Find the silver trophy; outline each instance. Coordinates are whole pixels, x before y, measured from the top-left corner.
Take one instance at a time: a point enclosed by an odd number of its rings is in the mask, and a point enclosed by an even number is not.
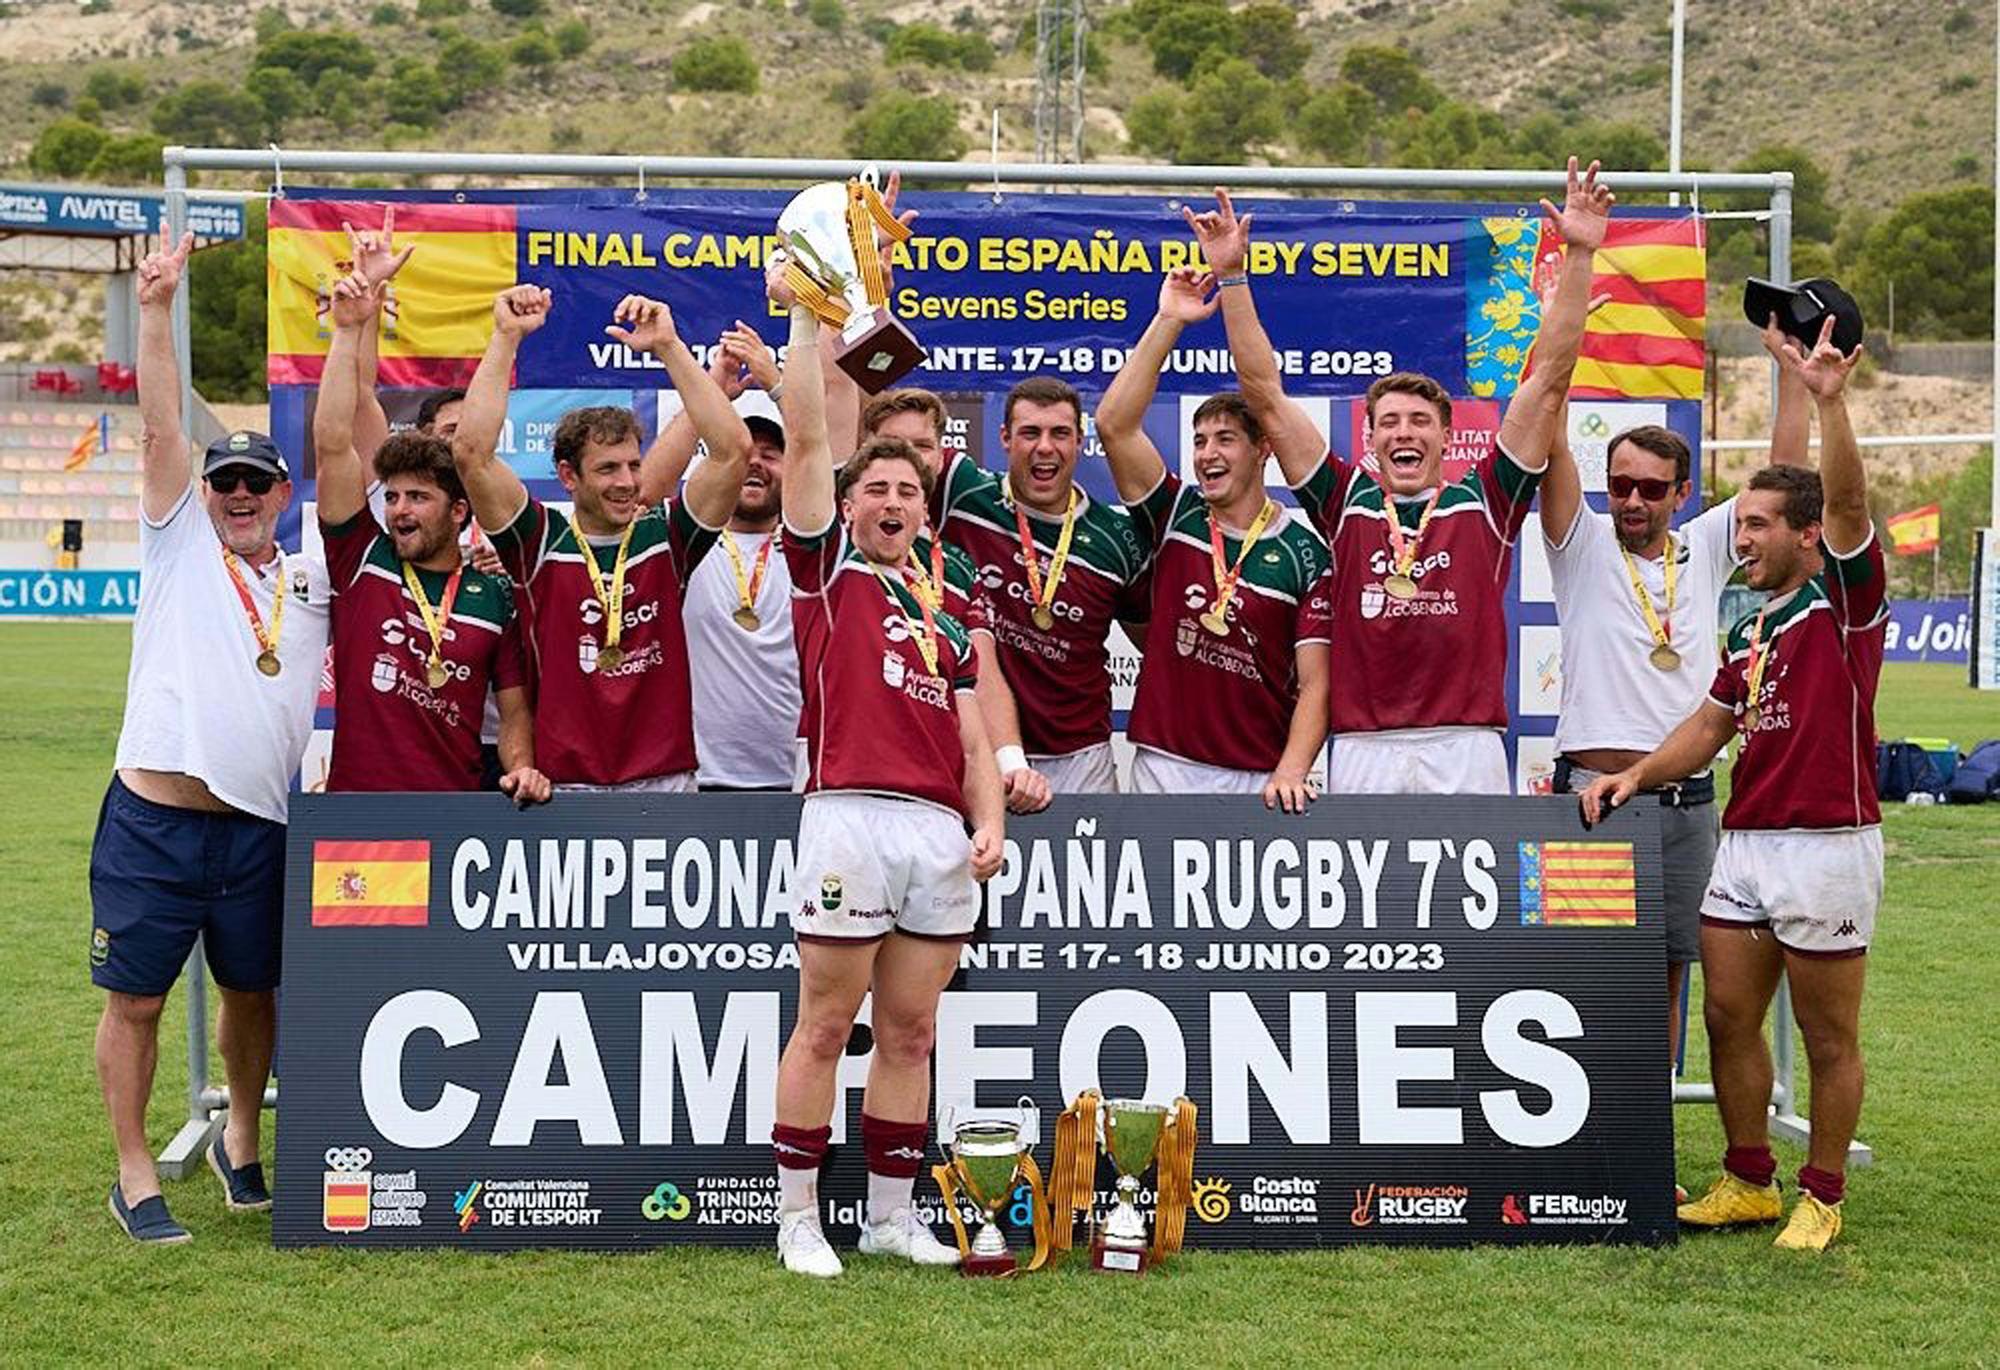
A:
[[[1095,1269],[1140,1274],[1147,1268],[1149,1243],[1146,1225],[1134,1202],[1141,1187],[1140,1177],[1151,1167],[1160,1147],[1169,1112],[1165,1106],[1127,1099],[1103,1100],[1098,1109],[1104,1149],[1118,1174],[1115,1205],[1092,1243],[1092,1264]]]
[[[835,360],[865,392],[876,393],[888,387],[924,361],[927,353],[905,326],[887,311],[887,282],[879,256],[881,239],[903,242],[910,230],[890,215],[876,187],[873,167],[845,184],[829,182],[809,186],[789,202],[776,221],[785,259],[787,280],[799,302],[841,334]]]
[[[982,1216],[982,1222],[960,1264],[961,1273],[971,1278],[1013,1275],[1018,1265],[995,1219],[1012,1195],[1023,1171],[1024,1160],[1037,1139],[1039,1113],[1030,1099],[1021,1098],[1018,1119],[989,1115],[954,1118],[949,1127],[951,1173]]]

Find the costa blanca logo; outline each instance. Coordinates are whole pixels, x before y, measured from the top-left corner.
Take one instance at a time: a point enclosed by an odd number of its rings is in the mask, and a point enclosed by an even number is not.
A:
[[[1372,1183],[1354,1191],[1355,1201],[1350,1214],[1350,1223],[1359,1229],[1375,1225],[1465,1225],[1468,1220],[1465,1214],[1470,1191],[1461,1185],[1382,1185]]]
[[[1231,1182],[1218,1177],[1207,1177],[1197,1182],[1192,1189],[1191,1205],[1197,1217],[1207,1224],[1224,1222],[1233,1212],[1233,1202],[1230,1194]]]
[[[384,653],[377,656],[372,663],[370,674],[370,684],[377,692],[391,693],[396,689],[399,678],[398,662],[391,654]]]
[[[692,1202],[671,1182],[661,1182],[641,1203],[642,1214],[648,1221],[659,1221],[663,1219],[678,1222],[687,1218],[692,1211]]]

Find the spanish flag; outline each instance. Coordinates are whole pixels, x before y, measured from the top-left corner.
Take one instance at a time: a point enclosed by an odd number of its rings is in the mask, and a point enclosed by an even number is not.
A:
[[[428,921],[430,861],[429,840],[395,840],[373,841],[315,840],[313,854],[312,887],[312,926],[426,926]]]
[[[1521,915],[1524,926],[1636,926],[1636,883],[1633,850],[1630,842],[1519,842]]]
[[[1932,551],[1938,546],[1941,535],[1941,505],[1933,503],[1919,508],[1889,516],[1885,521],[1885,527],[1895,553],[1902,555],[1913,555]]]
[[[494,295],[516,283],[516,213],[511,205],[398,202],[395,206],[395,238],[398,246],[414,243],[417,249],[392,282],[379,344],[381,384],[413,388],[461,386],[469,380],[490,332]],[[270,202],[267,260],[267,371],[270,384],[317,384],[332,335],[327,315],[332,285],[351,269],[345,223],[360,231],[380,231],[386,207],[382,202],[278,199]]]
[[[96,421],[86,427],[78,437],[65,461],[64,470],[71,472],[83,469],[92,458],[108,450],[109,444],[108,426],[108,413],[100,413]]]
[[[1704,241],[1700,219],[1691,216],[1672,218],[1612,218],[1603,247],[1595,255],[1592,295],[1609,299],[1590,314],[1570,393],[1579,398],[1639,398],[1700,399],[1703,392],[1706,295]],[[1545,222],[1543,251],[1560,251],[1552,230]]]

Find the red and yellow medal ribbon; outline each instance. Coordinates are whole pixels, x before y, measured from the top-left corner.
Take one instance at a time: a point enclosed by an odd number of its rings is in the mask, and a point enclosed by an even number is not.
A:
[[[910,551],[907,568],[914,579],[906,581],[921,600],[934,610],[943,608],[945,588],[945,553],[942,541],[926,527],[919,537],[928,538],[930,547],[929,560],[930,564],[927,572],[913,545]]]
[[[427,664],[434,670],[442,667],[445,638],[445,631],[459,588],[464,568],[462,563],[452,570],[447,580],[438,608],[433,609],[414,567],[405,560],[402,565],[404,583],[416,605],[431,642]]]
[[[1013,498],[1009,487],[1003,482],[1003,497],[1014,512],[1032,608],[1048,613],[1054,601],[1064,574],[1074,533],[1076,514],[1081,502],[1079,493],[1073,486],[1055,547],[1050,559],[1048,575],[1045,583],[1041,574],[1039,554],[1027,513]]]
[[[1224,540],[1219,521],[1211,509],[1209,516],[1209,526],[1216,597],[1210,612],[1218,618],[1222,617],[1233,598],[1243,566],[1265,528],[1278,511],[1276,503],[1268,498],[1245,534],[1233,565],[1225,565]]]
[[[1432,493],[1422,513],[1415,534],[1406,535],[1401,526],[1400,515],[1396,502],[1384,488],[1384,500],[1388,536],[1391,547],[1395,573],[1408,579],[1419,554],[1421,542],[1436,509],[1443,489],[1441,484]]]
[[[1759,697],[1770,651],[1763,646],[1762,635],[1769,607],[1768,602],[1759,612],[1750,634],[1747,679],[1747,703],[1742,719],[1746,732],[1755,720],[1759,706]]]
[[[596,597],[604,609],[607,617],[603,647],[617,648],[622,634],[622,607],[626,587],[625,576],[629,547],[637,521],[627,524],[620,538],[608,586],[598,564],[594,551],[577,522],[573,512],[568,517],[569,526]]]
[[[896,593],[887,574],[879,567],[870,562],[870,568],[881,585],[886,598],[903,618],[917,646],[927,670],[934,675],[938,671],[939,648],[936,638],[936,623],[933,607],[927,593],[916,590],[910,591],[921,612],[921,625],[911,618],[901,596]]]
[[[756,553],[753,567],[747,574],[742,556],[733,536],[726,529],[721,538],[731,564],[738,591],[741,609],[752,610],[766,576],[772,547],[780,535],[773,531]]]
[[[1666,545],[1664,575],[1665,604],[1663,613],[1657,612],[1639,574],[1635,560],[1621,543],[1620,550],[1635,598],[1656,646],[1671,647],[1671,620],[1676,598],[1677,564],[1673,539],[1669,534]]]
[[[244,610],[260,654],[268,653],[275,657],[279,648],[286,597],[283,551],[277,553],[273,574],[273,611],[268,630],[257,608],[241,569],[241,562],[233,551],[224,546],[222,556],[228,574]]]

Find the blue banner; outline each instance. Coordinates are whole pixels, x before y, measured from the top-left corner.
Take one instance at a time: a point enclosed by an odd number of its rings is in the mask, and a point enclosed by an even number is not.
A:
[[[129,617],[136,611],[141,581],[137,570],[9,570],[0,570],[0,618],[27,618],[100,616]]]
[[[1945,662],[1961,664],[1968,660],[1972,632],[1970,602],[1966,597],[1929,600],[1892,600],[1888,606],[1890,616],[1885,639],[1885,660],[1899,662]]]
[[[162,221],[165,201],[163,195],[108,192],[50,186],[0,185],[0,232],[35,232],[117,237],[156,234]],[[199,239],[232,240],[244,237],[243,206],[236,201],[189,200],[189,227]]]

